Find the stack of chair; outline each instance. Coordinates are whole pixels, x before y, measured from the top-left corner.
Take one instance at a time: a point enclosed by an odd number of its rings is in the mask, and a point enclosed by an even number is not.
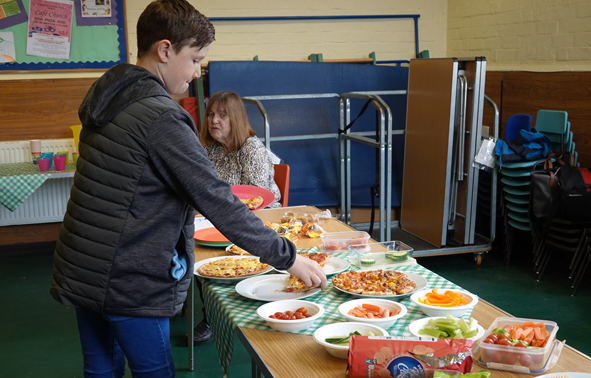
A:
[[[505,164],[500,171],[501,175],[502,192],[501,201],[501,211],[505,233],[504,244],[504,262],[508,265],[509,263],[516,231],[530,231],[528,215],[527,215],[529,199],[530,178],[532,162],[527,161]],[[516,139],[519,134],[520,130],[530,131],[533,119],[532,115],[524,114],[519,114],[511,116],[507,123],[505,131],[505,139]]]
[[[505,230],[505,254],[504,261],[508,265],[510,261],[516,231],[530,231],[529,220],[527,209],[529,201],[529,194],[531,185],[530,176],[533,168],[537,161],[526,161],[504,164],[501,170],[501,182],[503,186],[503,196],[502,201]],[[535,131],[545,134],[551,142],[553,152],[569,151],[575,154],[574,148],[573,135],[570,129],[570,123],[567,119],[568,115],[566,111],[544,110],[539,110],[536,116],[535,125]],[[527,126],[528,120],[533,120],[527,115],[515,115],[508,120],[506,131],[506,138],[516,138],[521,129],[530,130]],[[520,121],[509,122],[514,116]],[[534,239],[534,254],[537,244]]]
[[[558,217],[553,217],[552,224],[547,234],[543,240],[535,240],[534,247],[534,270],[538,281],[540,280],[547,266],[553,251],[559,252],[561,258],[565,258],[570,259],[570,263],[569,268],[571,272],[569,278],[573,279],[578,263],[585,248],[584,242],[591,230],[591,222],[576,222]]]
[[[571,287],[573,290],[571,295],[574,296],[583,278],[584,277],[591,262],[591,229],[587,229],[583,235],[581,239],[581,243],[571,262],[571,267],[570,265],[571,273],[569,278],[573,280]]]

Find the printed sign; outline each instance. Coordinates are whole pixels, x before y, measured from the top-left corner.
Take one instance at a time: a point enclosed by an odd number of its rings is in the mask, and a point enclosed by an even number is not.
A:
[[[73,4],[68,1],[31,0],[29,15],[29,23],[26,54],[29,55],[62,59],[69,59],[70,53],[71,32],[72,20]]]

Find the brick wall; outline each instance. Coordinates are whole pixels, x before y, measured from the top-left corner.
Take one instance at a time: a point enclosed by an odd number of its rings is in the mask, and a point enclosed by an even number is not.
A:
[[[447,56],[486,56],[488,70],[516,69],[521,70],[565,70],[578,69],[587,70],[591,69],[591,0],[448,0],[447,49]]]
[[[250,60],[257,54],[260,60],[306,60],[311,53],[322,53],[325,59],[367,58],[369,53],[375,52],[378,60],[407,60],[414,58],[415,48],[414,23],[412,19],[370,19],[362,20],[267,21],[215,22],[216,39],[206,60]],[[190,0],[197,9],[208,17],[289,16],[366,15],[419,14],[419,50],[430,50],[431,56],[445,56],[446,46],[447,0],[374,0],[370,1],[350,0],[295,1],[279,0],[246,0],[204,1]],[[128,42],[133,64],[137,50],[135,30],[137,19],[149,0],[127,0]]]

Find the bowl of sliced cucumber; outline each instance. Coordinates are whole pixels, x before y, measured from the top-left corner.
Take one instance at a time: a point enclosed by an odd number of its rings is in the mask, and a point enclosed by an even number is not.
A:
[[[443,339],[470,339],[475,341],[481,338],[484,334],[485,330],[474,318],[464,319],[466,318],[457,318],[450,316],[444,317],[428,317],[416,320],[409,325],[409,332],[413,335],[419,337],[431,337]]]
[[[343,359],[347,359],[349,347],[349,341],[353,335],[364,336],[389,336],[389,333],[383,328],[370,324],[354,322],[343,322],[339,323],[334,323],[323,326],[317,329],[313,335],[314,340],[325,348],[329,354],[335,357]]]

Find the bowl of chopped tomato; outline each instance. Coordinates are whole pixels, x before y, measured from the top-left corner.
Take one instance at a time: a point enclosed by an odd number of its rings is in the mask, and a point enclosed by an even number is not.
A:
[[[319,318],[323,315],[325,311],[322,305],[313,302],[300,300],[281,300],[267,303],[259,307],[256,312],[259,317],[263,320],[273,329],[284,332],[297,332],[308,328]]]
[[[443,317],[449,315],[456,317],[460,317],[473,308],[478,302],[478,296],[465,291],[442,289],[426,289],[412,294],[410,300],[420,308],[423,313],[431,317]]]
[[[349,301],[344,303],[339,306],[338,310],[341,315],[351,322],[358,322],[376,325],[385,329],[391,328],[397,320],[401,318],[407,314],[407,308],[402,303],[384,299],[366,298],[368,299],[358,299]]]

